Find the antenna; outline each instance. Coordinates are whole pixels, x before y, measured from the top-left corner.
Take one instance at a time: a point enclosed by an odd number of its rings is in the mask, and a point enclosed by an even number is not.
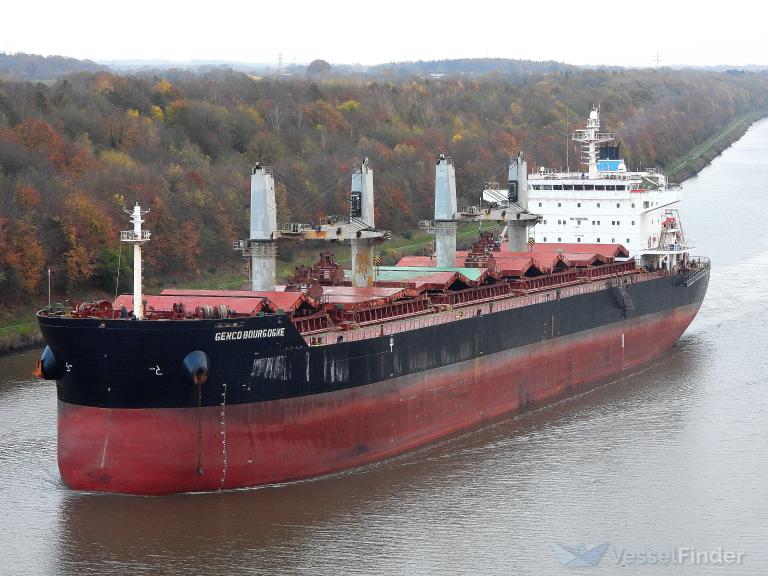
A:
[[[278,69],[277,73],[279,77],[282,74],[283,70],[283,57],[282,52],[279,52],[278,59]]]
[[[659,65],[662,60],[662,58],[659,53],[658,49],[657,48],[656,53],[654,60],[656,65],[656,72],[660,71],[659,70]]]
[[[568,126],[569,122],[569,109],[566,104],[566,118],[565,137],[566,159],[566,172],[570,174],[569,155],[569,148],[570,144],[569,139],[569,130]]]

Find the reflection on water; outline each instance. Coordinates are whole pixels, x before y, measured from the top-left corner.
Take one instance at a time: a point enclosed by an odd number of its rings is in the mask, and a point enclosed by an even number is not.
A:
[[[762,220],[768,212],[768,197],[762,193],[768,170],[768,123],[761,123],[698,177],[686,183],[683,216],[688,233],[698,241],[698,253],[711,256],[714,267],[708,296],[700,315],[680,341],[660,362],[613,380],[569,401],[496,423],[399,458],[354,471],[290,485],[224,493],[148,498],[75,493],[61,486],[55,464],[55,389],[29,378],[36,351],[0,358],[0,573],[19,574],[372,574],[376,573],[537,574],[574,573],[560,565],[549,544],[610,543],[601,563],[590,574],[663,572],[753,574],[768,570],[764,536],[768,531],[768,471],[766,377],[768,361],[764,313],[768,299],[768,245]],[[745,551],[743,564],[736,566],[639,566],[615,561],[619,551],[664,551],[676,546]],[[727,227],[728,241],[719,232],[727,215],[719,202],[726,190],[731,208],[740,211],[738,226]]]

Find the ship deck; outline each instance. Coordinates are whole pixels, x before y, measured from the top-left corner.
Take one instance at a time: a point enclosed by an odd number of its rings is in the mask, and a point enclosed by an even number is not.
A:
[[[548,302],[558,298],[563,299],[604,290],[614,285],[618,277],[622,277],[629,283],[638,283],[670,275],[667,270],[641,273],[636,271],[594,281],[585,282],[581,281],[568,285],[564,285],[523,295],[514,294],[507,296],[489,298],[404,317],[389,319],[340,331],[336,329],[329,329],[304,336],[308,343],[313,346],[335,344],[341,341],[356,341],[397,334],[406,331],[455,322],[478,315],[498,312]]]
[[[622,245],[538,244],[523,252],[511,252],[502,248],[487,234],[469,252],[457,254],[457,267],[437,267],[434,259],[427,256],[405,257],[396,266],[376,266],[376,284],[369,287],[353,287],[343,282],[344,272],[332,259],[322,257],[315,270],[306,268],[286,286],[276,286],[271,291],[166,289],[157,295],[145,294],[145,321],[180,320],[213,320],[275,315],[286,315],[309,346],[319,346],[380,337],[431,326],[460,321],[468,318],[604,290],[616,285],[619,280],[623,283],[637,283],[674,273],[664,270],[651,272],[638,268]],[[132,295],[126,293],[109,302],[84,303],[69,311],[49,310],[40,313],[85,318],[131,319]],[[336,282],[322,285],[312,278],[324,278],[320,273],[328,267],[334,267]]]

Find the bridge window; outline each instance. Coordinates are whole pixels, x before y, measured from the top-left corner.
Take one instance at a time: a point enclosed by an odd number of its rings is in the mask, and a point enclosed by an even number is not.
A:
[[[647,209],[648,207],[649,209],[649,203],[648,201],[644,201],[643,206],[643,208]]]
[[[557,241],[560,242],[561,242],[561,238],[559,236]]]
[[[562,185],[553,185],[552,189],[555,190],[563,190]]]
[[[581,207],[581,203],[579,203],[581,202],[577,203],[577,207]]]
[[[616,206],[618,208],[620,208],[620,203],[617,203]]]
[[[599,207],[601,206],[599,202],[597,204],[597,208],[601,208]]]

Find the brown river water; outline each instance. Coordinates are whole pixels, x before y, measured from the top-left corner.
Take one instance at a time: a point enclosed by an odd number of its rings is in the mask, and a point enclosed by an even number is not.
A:
[[[56,466],[56,387],[30,377],[39,350],[0,358],[0,574],[90,575],[113,574],[228,574],[768,574],[768,166],[768,120],[757,123],[707,169],[684,184],[683,223],[699,254],[711,257],[713,268],[708,295],[698,317],[673,349],[654,364],[607,381],[592,392],[540,410],[504,420],[389,461],[316,480],[250,490],[153,498],[77,493],[62,485]],[[577,570],[562,563],[583,563]]]

